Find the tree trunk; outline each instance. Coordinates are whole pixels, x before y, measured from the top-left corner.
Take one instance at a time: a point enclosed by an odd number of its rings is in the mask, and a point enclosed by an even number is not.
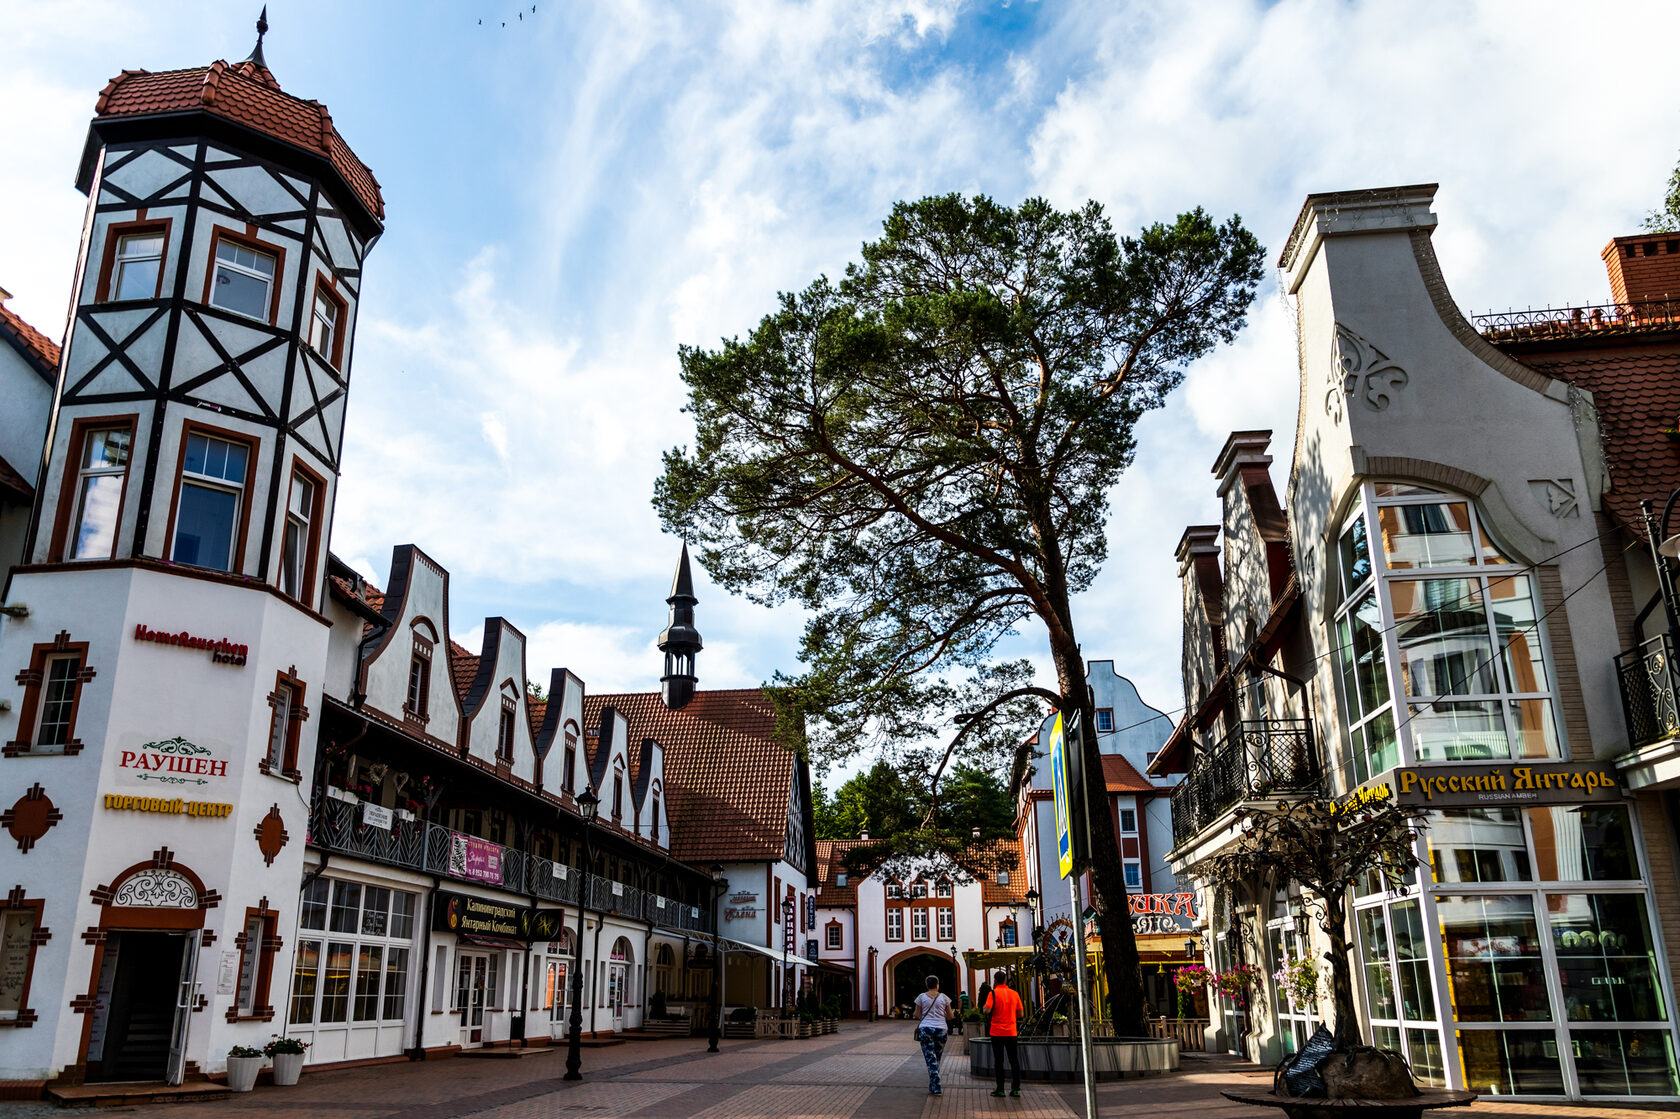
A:
[[[1064,720],[1076,710],[1085,729],[1082,757],[1091,848],[1090,870],[1097,909],[1110,1016],[1116,1036],[1148,1037],[1137,947],[1131,921],[1115,819],[1107,792],[1082,655],[1072,637],[1072,625],[1064,623],[1066,638],[1060,642],[1052,635],[1052,653],[1057,667]],[[1072,914],[1076,937],[1085,935],[1079,912]]]
[[[1325,899],[1325,919],[1322,925],[1330,942],[1330,973],[1334,1023],[1332,1031],[1337,1050],[1343,1050],[1363,1044],[1354,998],[1349,956],[1350,948],[1346,933],[1346,906],[1344,897],[1333,891],[1336,895]]]

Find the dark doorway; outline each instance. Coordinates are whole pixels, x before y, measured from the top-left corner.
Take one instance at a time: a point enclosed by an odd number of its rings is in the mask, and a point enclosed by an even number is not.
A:
[[[89,1080],[164,1080],[168,1066],[185,938],[181,933],[127,931],[109,933],[100,983],[103,1006],[95,1022],[87,1059]]]
[[[947,995],[955,1003],[957,999],[957,967],[952,957],[934,952],[926,952],[903,958],[894,966],[894,1007],[911,1008],[917,997],[926,990],[927,976],[938,976],[940,983],[940,992]]]

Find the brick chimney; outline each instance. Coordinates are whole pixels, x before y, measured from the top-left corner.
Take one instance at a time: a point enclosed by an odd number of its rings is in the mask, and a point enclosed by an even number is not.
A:
[[[1175,550],[1179,576],[1185,587],[1187,602],[1199,600],[1205,619],[1213,636],[1215,672],[1224,668],[1226,656],[1223,605],[1223,579],[1220,567],[1222,551],[1220,543],[1221,526],[1216,525],[1199,525],[1186,528]],[[1193,593],[1190,580],[1194,576]]]
[[[1606,264],[1613,300],[1617,305],[1680,297],[1680,236],[1670,233],[1653,234],[1619,237],[1611,241],[1601,254]]]

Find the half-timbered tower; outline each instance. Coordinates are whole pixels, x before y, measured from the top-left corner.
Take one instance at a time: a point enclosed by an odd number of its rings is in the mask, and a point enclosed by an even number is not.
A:
[[[331,626],[321,596],[363,262],[383,223],[379,184],[339,135],[325,106],[284,92],[264,59],[259,45],[244,61],[169,72],[123,71],[100,92],[77,180],[89,201],[24,558],[4,591],[10,614],[0,635],[0,807],[17,844],[0,883],[8,973],[25,977],[0,1024],[0,1079],[179,1080],[220,1067],[230,1044],[260,1045],[281,1028],[308,818],[306,775],[311,774]]]

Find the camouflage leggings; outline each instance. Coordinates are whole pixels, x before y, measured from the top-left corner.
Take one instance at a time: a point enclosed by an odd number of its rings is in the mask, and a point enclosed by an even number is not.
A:
[[[915,1036],[920,1044],[928,1072],[930,1093],[942,1093],[939,1066],[947,1039],[946,1031],[924,1026],[917,1028]]]

